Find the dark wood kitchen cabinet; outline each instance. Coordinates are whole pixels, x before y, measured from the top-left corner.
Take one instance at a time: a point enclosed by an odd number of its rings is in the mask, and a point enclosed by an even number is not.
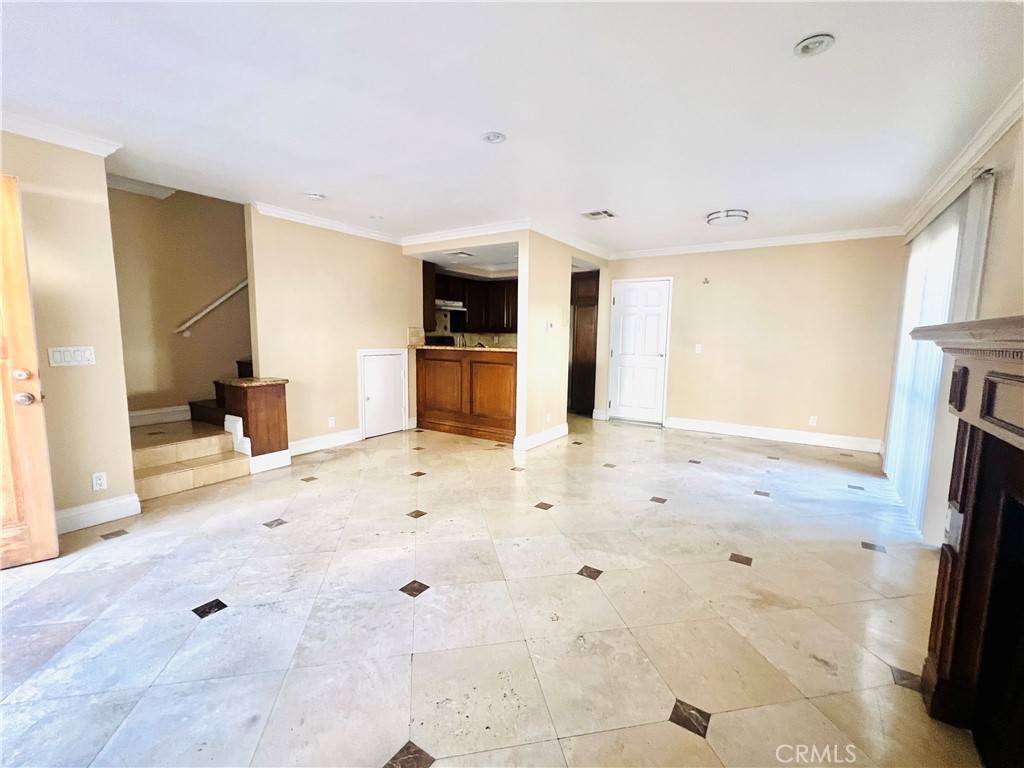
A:
[[[487,331],[487,299],[488,283],[476,280],[466,280],[466,297],[467,319],[466,330],[471,333],[483,333]]]
[[[422,267],[423,289],[423,323],[424,331],[429,333],[436,330],[436,315],[435,310],[436,288],[436,266],[431,262],[423,261]]]
[[[503,280],[487,283],[486,332],[493,333],[517,333],[517,324],[518,280]]]

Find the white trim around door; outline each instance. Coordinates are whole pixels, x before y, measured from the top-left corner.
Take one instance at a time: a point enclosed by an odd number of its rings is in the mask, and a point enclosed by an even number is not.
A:
[[[608,380],[609,403],[606,417],[663,424],[667,410],[667,398],[673,280],[670,276],[653,278],[612,280],[612,305],[610,315],[610,332]],[[656,299],[659,312],[656,328],[636,328],[624,347],[622,328],[624,301],[632,301],[631,289],[645,287],[655,291],[654,295],[648,294],[643,301]],[[622,402],[620,362],[625,360],[647,362],[647,370],[653,370],[655,378],[645,386],[648,390],[653,386],[647,404]],[[645,351],[632,350],[628,347],[638,340],[645,343]],[[639,383],[634,381],[631,400],[641,395]],[[651,347],[648,334],[653,330],[657,332]]]
[[[368,357],[383,356],[396,356],[400,357],[402,369],[402,409],[400,426],[393,431],[400,431],[409,428],[409,419],[408,415],[409,407],[409,388],[408,365],[409,352],[407,348],[391,348],[389,349],[357,349],[358,365],[357,371],[358,385],[359,413],[359,431],[360,439],[367,439],[366,418],[366,408],[367,396],[364,389],[365,367],[365,362]]]

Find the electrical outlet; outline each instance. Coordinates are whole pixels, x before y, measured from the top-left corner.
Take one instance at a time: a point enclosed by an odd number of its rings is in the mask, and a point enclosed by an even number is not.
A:
[[[92,491],[99,491],[107,489],[107,476],[105,472],[92,473]]]
[[[328,428],[334,428],[336,424],[336,420],[335,417],[331,416],[332,417],[328,417]]]
[[[815,416],[810,416],[809,421],[809,425],[812,426],[817,426],[817,417]]]

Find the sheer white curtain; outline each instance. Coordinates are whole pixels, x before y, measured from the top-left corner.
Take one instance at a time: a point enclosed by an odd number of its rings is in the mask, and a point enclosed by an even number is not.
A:
[[[991,207],[992,178],[988,176],[976,181],[970,188],[914,238],[912,242],[899,336],[896,369],[888,425],[884,470],[919,528],[923,527],[926,498],[945,494],[929,493],[929,468],[937,463],[933,453],[933,436],[936,420],[943,418],[945,397],[940,397],[940,383],[943,379],[943,352],[931,342],[914,342],[908,334],[916,327],[974,318]],[[941,453],[952,453],[952,446],[943,445]],[[949,437],[944,429],[943,442]]]

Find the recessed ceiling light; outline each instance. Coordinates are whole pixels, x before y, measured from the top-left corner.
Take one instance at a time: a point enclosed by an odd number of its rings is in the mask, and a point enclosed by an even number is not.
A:
[[[497,144],[505,142],[508,136],[500,132],[492,131],[484,134],[482,138],[486,143],[493,144]]]
[[[749,219],[749,211],[742,209],[724,209],[712,212],[707,215],[707,224],[714,226],[719,226],[723,227],[734,226],[744,223]]]
[[[305,194],[307,198],[314,201],[321,201],[325,199],[325,195],[321,193],[313,192],[309,192]]]
[[[808,57],[817,55],[826,51],[834,44],[835,40],[833,35],[825,33],[820,33],[808,37],[798,42],[794,48],[794,54],[801,57]]]

